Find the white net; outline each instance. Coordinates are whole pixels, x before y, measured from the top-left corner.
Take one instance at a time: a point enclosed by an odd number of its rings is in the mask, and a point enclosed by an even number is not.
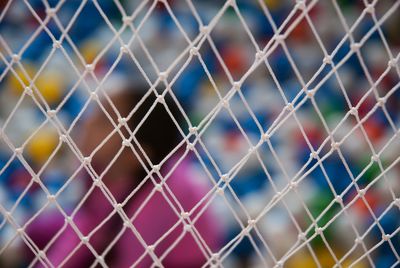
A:
[[[191,0],[161,1],[46,1],[1,1],[0,30],[0,114],[0,264],[5,267],[80,267],[287,267],[400,267],[400,129],[400,42],[399,35],[400,1],[262,1],[197,1]],[[161,159],[155,160],[151,146],[161,146],[167,139],[160,118],[155,119],[161,127],[153,129],[157,145],[141,142],[138,132],[161,105],[180,140]],[[121,88],[131,83],[145,89],[141,100],[124,112],[118,95]],[[133,185],[119,179],[133,166],[145,175]],[[85,127],[96,109],[104,118]],[[87,154],[82,140],[93,145]],[[101,169],[93,162],[105,160]],[[123,162],[127,151],[131,158]],[[100,139],[95,133],[105,133]]]

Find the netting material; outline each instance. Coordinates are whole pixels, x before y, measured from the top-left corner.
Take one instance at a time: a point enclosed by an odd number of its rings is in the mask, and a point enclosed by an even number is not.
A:
[[[306,204],[302,201],[303,208],[310,216],[312,223],[307,230],[298,229],[298,239],[282,257],[276,259],[273,253],[269,253],[272,259],[272,266],[277,267],[284,265],[285,261],[305,246],[310,251],[317,266],[322,266],[309,244],[313,238],[320,235],[338,267],[360,244],[364,253],[350,265],[353,266],[366,257],[371,266],[375,265],[370,255],[373,250],[384,242],[388,242],[397,260],[393,267],[398,264],[400,258],[390,239],[398,233],[400,226],[394,233],[386,234],[378,221],[393,207],[400,206],[400,201],[393,190],[390,191],[392,202],[379,217],[375,215],[364,196],[377,180],[387,180],[386,173],[400,161],[399,155],[385,169],[380,159],[380,155],[400,134],[391,118],[387,115],[387,120],[395,133],[380,150],[376,151],[362,124],[379,108],[385,109],[385,104],[388,98],[398,90],[399,82],[385,96],[380,96],[376,87],[390,70],[394,69],[400,76],[399,63],[399,55],[393,55],[380,28],[381,24],[398,9],[400,2],[396,1],[381,18],[377,19],[374,13],[374,7],[377,1],[370,3],[365,2],[365,9],[350,29],[347,24],[336,2],[333,3],[340,19],[340,23],[347,31],[337,48],[347,41],[351,43],[351,50],[339,62],[332,61],[338,50],[328,54],[308,13],[318,1],[303,2],[299,0],[280,27],[276,27],[264,2],[258,1],[275,33],[273,38],[261,49],[255,40],[235,1],[226,1],[223,6],[207,25],[203,25],[202,20],[191,1],[186,2],[200,26],[199,33],[195,38],[189,38],[180,24],[167,1],[157,1],[153,2],[137,27],[132,22],[148,2],[143,1],[131,15],[127,15],[118,1],[114,2],[123,15],[123,26],[117,31],[97,1],[92,1],[114,35],[107,46],[99,53],[92,63],[86,63],[79,50],[67,33],[87,1],[83,1],[68,25],[64,27],[56,15],[64,2],[60,1],[54,8],[47,5],[46,15],[44,19],[39,16],[29,2],[24,2],[39,23],[39,27],[17,54],[13,53],[3,38],[0,42],[7,52],[1,55],[1,59],[7,66],[1,77],[10,72],[18,79],[24,90],[18,103],[3,124],[2,129],[6,129],[8,124],[23,98],[31,98],[47,119],[42,124],[50,123],[57,131],[60,141],[53,153],[39,171],[35,172],[23,155],[24,147],[35,132],[29,137],[21,147],[16,148],[3,130],[0,137],[13,152],[12,159],[17,157],[32,177],[30,184],[37,183],[46,194],[48,199],[48,204],[54,204],[64,216],[67,224],[74,229],[84,245],[88,247],[96,258],[96,263],[106,267],[103,253],[96,252],[88,241],[91,235],[83,236],[73,221],[74,213],[69,216],[57,202],[58,193],[53,195],[40,180],[41,174],[62,144],[66,144],[81,162],[80,166],[67,182],[65,186],[71,181],[81,169],[85,169],[93,180],[93,185],[99,187],[125,223],[124,227],[132,230],[147,251],[153,260],[155,266],[162,266],[162,260],[168,252],[161,256],[154,255],[154,248],[168,233],[152,245],[147,245],[122,208],[124,203],[118,204],[101,179],[105,174],[97,174],[90,165],[91,156],[83,156],[69,134],[90,101],[96,101],[101,108],[97,93],[102,90],[103,84],[112,73],[122,55],[129,55],[138,68],[149,85],[148,95],[152,93],[159,95],[158,102],[163,103],[164,96],[168,94],[174,98],[189,127],[189,134],[185,135],[186,130],[182,130],[176,120],[172,118],[183,137],[182,144],[187,143],[187,153],[192,150],[199,158],[205,170],[208,166],[203,162],[196,148],[198,143],[211,159],[214,159],[200,139],[216,115],[223,109],[229,113],[247,142],[248,152],[226,173],[220,171],[216,163],[211,163],[219,173],[219,180],[209,179],[214,186],[198,205],[205,203],[217,195],[222,196],[243,230],[222,247],[219,252],[212,252],[197,231],[193,224],[196,220],[189,217],[197,207],[190,211],[175,211],[180,220],[175,227],[182,222],[193,235],[199,247],[208,260],[203,266],[214,265],[219,266],[241,240],[247,236],[263,264],[269,266],[264,254],[250,234],[254,230],[266,249],[268,245],[260,234],[257,222],[281,200],[286,208],[284,197],[296,189],[300,182],[318,166],[324,171],[323,162],[333,153],[337,152],[353,182],[339,195],[330,183],[330,178],[325,174],[327,182],[335,198],[317,218],[313,217]],[[256,217],[250,216],[242,202],[229,185],[251,156],[261,157],[258,149],[266,144],[270,147],[279,166],[285,174],[284,165],[274,152],[271,139],[285,122],[292,117],[296,121],[311,152],[309,159],[294,177],[286,173],[286,186],[280,190],[275,187],[272,199]],[[271,70],[274,81],[282,96],[286,105],[266,132],[241,93],[241,86],[247,78],[259,65],[264,64],[269,68],[267,59],[278,45],[282,47],[302,88],[292,101],[288,101],[278,79]],[[256,51],[253,63],[239,80],[235,80],[221,58],[218,59],[231,84],[230,90],[223,96],[220,92],[199,51],[202,44],[207,41],[218,58],[219,53],[210,34],[224,12],[229,7],[233,8]],[[64,98],[65,101],[82,82],[90,96],[81,112],[67,130],[57,116],[59,108],[51,108],[34,83],[56,50],[60,50],[68,61],[78,77],[76,84]],[[137,33],[156,6],[157,2],[163,3],[188,45],[166,70],[159,70],[156,64]],[[193,58],[197,58],[202,65],[220,101],[198,125],[193,126],[172,90],[172,86]],[[347,209],[358,199],[362,200],[373,218],[373,222],[368,230],[362,235],[352,223],[356,238],[354,245],[341,259],[337,259],[334,252],[324,237],[324,231],[341,213],[348,214]],[[300,21],[305,18],[324,54],[321,60],[321,66],[308,82],[303,79],[284,41]],[[354,54],[358,57],[370,87],[364,97],[373,92],[377,102],[362,119],[358,114],[359,105],[352,106],[337,70]],[[380,174],[367,186],[361,189],[357,183],[363,172],[354,177],[341,152],[343,143],[356,129],[360,129],[370,149],[371,160],[364,171],[375,163],[379,164]],[[156,174],[161,177],[160,168],[165,162],[151,163],[130,129],[126,126],[126,121],[135,113],[134,109],[127,118],[119,118],[118,125],[107,115],[116,130],[111,134],[118,133],[123,140],[120,152],[124,146],[129,146],[148,174],[147,180],[153,180],[156,190],[162,193],[173,209],[178,202],[168,185],[156,183],[151,174]],[[348,110],[343,118],[334,129],[330,129],[314,97],[325,81],[331,76],[335,76],[348,105]],[[30,76],[20,61],[24,51],[43,29],[53,41],[53,49],[35,76],[26,83],[21,79],[15,69],[16,65],[26,77]],[[389,58],[388,65],[379,78],[373,81],[359,50],[374,32],[379,33]],[[319,148],[314,149],[309,140],[302,125],[296,115],[297,110],[306,102],[310,100],[328,135]],[[6,221],[15,228],[16,233],[36,256],[32,264],[38,261],[47,266],[52,266],[46,256],[46,250],[51,246],[52,242],[43,250],[39,250],[25,232],[25,227],[41,213],[41,209],[22,226],[17,225],[12,214],[19,203],[19,199],[8,212],[2,205],[1,211]],[[246,109],[262,133],[257,143],[252,142],[231,109],[230,101],[234,94],[239,94]],[[100,81],[93,73],[95,67],[102,54],[109,49],[115,41],[121,46],[119,57]],[[159,74],[155,82],[151,81],[130,49],[131,44],[136,38],[154,68]],[[352,33],[365,14],[371,14],[375,24],[359,41],[355,43]],[[382,240],[372,248],[366,248],[364,240],[368,233],[375,225],[382,231]],[[348,117],[354,117],[357,123],[343,138],[337,141],[334,137],[336,132]],[[335,202],[342,207],[339,213],[323,226],[316,224]],[[225,196],[225,191],[232,195],[237,205],[241,207],[247,218],[247,225],[244,224],[231,203]],[[85,69],[83,74],[63,46],[66,42],[72,47]],[[63,33],[58,40],[46,26],[50,19],[54,20]],[[358,196],[345,205],[342,198],[352,186],[356,188]],[[127,43],[119,36],[128,27],[133,33],[131,40]],[[332,69],[316,85],[312,84],[327,65]],[[96,86],[88,85],[84,79],[86,75],[91,76]],[[163,84],[166,89],[161,94],[155,89],[158,84]],[[183,59],[185,63],[171,76],[172,71]],[[117,110],[106,93],[102,93],[116,112]],[[146,158],[142,159],[132,144],[136,145]],[[130,136],[125,138],[120,128],[127,129]],[[3,11],[0,19],[6,14],[10,1]],[[82,201],[90,195],[92,189],[85,194]],[[117,154],[110,163],[109,167],[117,160]],[[324,154],[321,153],[326,146],[331,146]],[[4,244],[1,253],[7,248],[9,244]],[[312,167],[308,166],[313,160],[317,161]],[[311,230],[315,230],[311,237],[307,235]],[[296,224],[295,217],[291,215],[292,221]],[[173,197],[172,201],[165,193]],[[167,174],[163,180],[169,179]],[[7,163],[1,171],[7,168]],[[115,241],[110,244],[109,250]]]

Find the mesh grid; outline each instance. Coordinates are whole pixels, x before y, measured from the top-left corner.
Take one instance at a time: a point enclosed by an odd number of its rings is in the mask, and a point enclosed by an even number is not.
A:
[[[333,262],[333,267],[379,267],[373,254],[384,243],[396,260],[391,267],[399,265],[398,235],[400,226],[389,232],[381,223],[387,212],[400,209],[400,199],[392,180],[398,180],[399,149],[396,143],[400,135],[398,124],[388,110],[387,102],[398,93],[400,72],[399,57],[385,36],[382,26],[392,16],[398,16],[400,1],[393,1],[383,13],[377,14],[378,1],[360,1],[362,10],[350,25],[337,0],[330,2],[335,19],[335,27],[343,29],[343,35],[333,48],[328,47],[313,18],[313,10],[324,1],[295,1],[279,24],[274,19],[267,1],[253,1],[272,30],[271,38],[262,43],[252,31],[253,27],[241,9],[243,3],[233,0],[224,1],[208,19],[204,19],[201,8],[193,0],[182,1],[187,12],[195,19],[199,29],[189,32],[170,1],[140,1],[132,12],[128,12],[119,0],[112,1],[113,6],[119,12],[121,20],[118,24],[111,20],[102,0],[80,1],[67,23],[62,19],[64,0],[52,5],[47,1],[41,1],[46,14],[39,13],[37,6],[26,0],[20,3],[38,26],[15,51],[4,33],[0,37],[2,71],[1,80],[13,75],[22,92],[7,115],[1,120],[0,139],[10,154],[0,171],[4,175],[15,161],[20,162],[30,179],[21,193],[12,205],[1,204],[0,211],[3,217],[0,228],[11,228],[13,234],[1,244],[0,255],[6,254],[15,240],[20,239],[34,255],[29,267],[40,264],[46,267],[54,267],[47,256],[48,250],[66,228],[72,228],[81,241],[58,266],[65,265],[80,247],[87,247],[96,259],[90,267],[100,266],[107,267],[106,256],[126,230],[130,230],[145,250],[133,267],[149,256],[153,267],[163,267],[165,259],[184,236],[181,236],[162,253],[156,254],[155,249],[177,228],[183,224],[185,232],[190,233],[206,260],[202,267],[227,266],[226,262],[243,240],[247,238],[260,267],[283,267],[300,252],[308,252],[315,267],[326,267],[312,241],[318,238]],[[136,129],[130,129],[127,123],[134,115],[141,102],[126,117],[122,117],[105,88],[107,81],[112,78],[120,63],[127,58],[137,69],[148,89],[146,96],[155,94],[156,101]],[[154,189],[141,205],[142,209],[154,193],[160,193],[176,215],[177,220],[173,227],[151,244],[147,243],[133,223],[135,216],[129,217],[123,208],[137,193],[145,182],[150,182]],[[153,163],[134,134],[146,120],[157,103],[163,105],[181,136],[181,141],[174,150],[159,163]],[[178,198],[166,182],[185,157],[192,153],[211,186],[209,192],[189,211],[185,211]],[[130,149],[148,175],[124,201],[119,203],[103,180],[108,169],[115,163],[126,146]],[[199,107],[204,113],[195,125],[174,87],[194,61],[198,62],[211,91],[216,97],[210,107]],[[240,230],[214,252],[194,225],[200,216],[217,198]],[[84,155],[71,134],[87,109],[93,103],[102,110],[114,129],[90,155]],[[88,62],[81,47],[70,35],[78,18],[88,2],[92,4],[107,32],[107,41]],[[146,39],[147,25],[160,5],[164,8],[176,35],[181,40],[179,52],[169,58],[154,57],[154,45]],[[279,100],[264,105],[275,105],[279,110],[267,127],[258,115],[263,106],[256,108],[246,94],[244,87],[260,69],[269,74],[269,82]],[[52,104],[37,84],[56,56],[61,57],[70,70],[73,82],[58,104]],[[85,236],[74,221],[76,213],[95,190],[99,188],[113,209],[112,213]],[[224,18],[228,12],[235,20],[231,34],[242,31],[238,38],[248,47],[248,64],[239,71],[233,70],[220,50],[215,36],[229,30]],[[39,248],[25,230],[44,210],[53,205],[65,219],[65,224],[44,248]],[[233,185],[250,163],[258,165],[270,187],[256,197],[257,208],[251,208]],[[240,137],[240,153],[233,156],[227,155],[223,165],[212,145],[213,130],[223,113]],[[42,177],[63,147],[70,152],[77,166],[56,193],[48,188]],[[308,28],[319,64],[312,73],[305,73],[293,48],[298,40],[292,38],[298,27]],[[35,168],[25,151],[36,134],[54,132],[58,139],[40,168]],[[28,101],[39,111],[42,120],[20,143],[11,129],[13,120],[22,112],[23,103]],[[80,197],[72,213],[67,212],[58,199],[82,171],[87,173],[92,181],[89,190]],[[321,106],[319,95],[329,80],[336,80],[335,90],[343,97],[343,110],[333,125]],[[51,39],[52,47],[33,76],[24,61],[25,52],[42,33]],[[317,214],[309,205],[306,180],[314,172],[320,172],[329,199]],[[91,243],[91,238],[116,214],[123,220],[123,227],[104,251],[98,253]],[[93,155],[114,135],[118,135],[122,141],[121,147],[102,173],[98,174],[91,164]],[[279,241],[269,238],[268,221],[277,215],[283,215],[295,235],[279,251]],[[19,206],[32,187],[39,187],[46,199],[38,210],[22,223],[17,215]],[[348,62],[356,59],[363,78],[361,95],[356,103],[351,97],[343,73]],[[373,34],[378,39],[385,64],[378,76],[371,72],[363,48]],[[326,235],[328,229],[339,220],[347,223],[352,241],[344,253],[338,254],[332,238]],[[294,163],[282,154],[282,150],[293,145],[292,137],[286,132],[295,128],[309,155],[300,166]],[[385,141],[378,145],[371,137],[365,123],[379,111],[388,133]],[[281,50],[288,64],[295,90],[289,93],[276,66],[270,64],[277,50]],[[67,126],[60,113],[64,106],[78,91],[87,99]],[[368,160],[359,172],[355,173],[347,155],[357,141],[349,142],[356,133],[358,141],[364,144],[361,152]],[[308,116],[302,110],[305,105],[311,110],[324,136],[318,145],[309,134]],[[379,212],[370,203],[368,193],[377,186],[385,189],[388,201]],[[343,180],[348,177],[348,182],[340,191],[335,184],[339,178],[331,178],[331,160],[334,156],[343,168]],[[203,52],[206,45],[211,51],[226,80],[223,84],[214,75]],[[360,230],[353,208],[356,204],[363,206],[370,221],[367,227]],[[186,146],[184,154],[178,159],[168,174],[164,175],[159,171],[182,145]],[[115,53],[115,58],[101,76],[95,73],[106,53]],[[165,101],[167,97],[172,99],[184,119],[186,130],[170,111]],[[396,80],[388,91],[382,92],[380,85],[389,73],[395,73]],[[16,1],[8,1],[1,12],[0,23],[4,21]],[[360,182],[372,166],[377,170],[374,177],[366,184]],[[360,35],[358,27],[367,16],[372,24]],[[256,130],[250,133],[238,111],[237,106]],[[377,230],[378,242],[371,243],[371,230]],[[309,223],[300,222],[296,209],[304,214]],[[117,114],[117,120],[113,119],[105,103]],[[346,44],[349,48],[344,54],[341,50]],[[271,172],[271,168],[279,175],[278,180]],[[365,109],[366,99],[372,103]],[[288,144],[277,147],[282,141]]]

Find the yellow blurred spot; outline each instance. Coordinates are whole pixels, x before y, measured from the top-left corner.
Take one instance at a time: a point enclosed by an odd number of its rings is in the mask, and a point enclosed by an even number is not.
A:
[[[57,103],[61,99],[63,90],[65,86],[65,82],[64,78],[60,72],[52,71],[48,71],[40,75],[35,83],[36,86],[43,97],[46,101],[47,103],[52,104]]]
[[[279,0],[266,0],[264,1],[268,8],[272,10],[276,9],[281,5],[281,1]]]
[[[55,104],[61,99],[63,91],[65,88],[65,78],[60,72],[52,70],[47,70],[45,69],[37,78],[35,81],[33,81],[37,89],[49,105],[50,104]],[[25,87],[29,86],[37,71],[33,66],[29,64],[25,64],[24,67],[26,74],[20,69],[16,69],[16,75],[11,75],[8,80],[8,87],[11,91],[11,92],[17,96],[21,95]],[[32,89],[36,97],[39,98],[39,97],[36,91]]]
[[[316,263],[309,251],[304,250],[295,254],[286,261],[284,267],[293,268],[312,268],[317,267]],[[329,251],[325,248],[320,248],[315,250],[313,250],[319,263],[323,268],[333,267],[336,263]],[[349,267],[353,263],[355,259],[351,258],[348,258],[341,263],[341,267]],[[359,268],[363,268],[367,267],[364,262],[359,262],[351,267]],[[334,251],[337,258],[340,259],[342,255]]]
[[[215,95],[215,90],[210,82],[205,80],[206,81],[203,81],[200,87],[200,90],[202,97],[213,96]]]
[[[91,41],[85,42],[80,50],[81,54],[85,60],[85,62],[89,63],[93,62],[95,58],[98,54],[99,53],[101,48],[100,47],[97,43],[92,40]]]
[[[33,66],[29,64],[25,64],[24,67],[25,72],[26,70],[27,76],[21,69],[17,68],[16,69],[16,75],[15,75],[10,72],[10,75],[8,79],[8,87],[12,93],[18,96],[22,94],[23,91],[26,86],[29,86],[30,82],[35,74]]]
[[[34,163],[40,165],[44,163],[49,157],[56,147],[58,143],[58,136],[56,132],[51,130],[43,129],[34,135],[27,145],[26,150],[30,157]]]
[[[304,254],[297,254],[288,260],[284,267],[293,268],[312,268],[317,267],[314,261],[311,256],[311,255],[302,253]]]

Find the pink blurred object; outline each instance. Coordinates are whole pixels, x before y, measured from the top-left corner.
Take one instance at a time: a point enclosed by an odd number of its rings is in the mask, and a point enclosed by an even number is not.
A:
[[[179,217],[167,202],[161,191],[156,190],[152,182],[146,182],[138,192],[134,195],[123,209],[129,218],[137,214],[132,223],[147,246],[154,244],[161,236],[165,236],[161,242],[155,245],[153,252],[160,258],[171,245],[172,249],[161,262],[166,267],[194,267],[201,266],[207,259],[195,240],[193,231],[185,232],[182,222],[166,236],[167,231],[179,221]],[[172,202],[178,213],[190,211],[211,188],[207,184],[199,182],[199,178],[192,175],[189,160],[183,160],[166,182],[179,204],[173,201],[170,194],[162,186],[164,192]],[[85,267],[91,264],[96,259],[91,251],[82,241],[69,224],[46,253],[47,257],[54,266],[58,266],[75,248],[79,247],[70,257],[63,267]],[[153,261],[148,252],[141,258],[146,250],[131,229],[126,228],[121,235],[109,254],[105,258],[106,263],[112,267],[128,267],[137,262],[135,267],[150,267]],[[113,212],[113,208],[98,186],[93,192],[84,203],[73,219],[82,234],[86,236]],[[65,221],[63,216],[59,213],[50,215],[43,215],[29,226],[28,234],[40,249],[44,247],[61,227]],[[211,208],[207,208],[193,225],[197,231],[212,252],[218,249],[223,236],[222,228],[218,223],[216,216]],[[114,209],[114,215],[89,238],[88,242],[99,255],[103,252],[123,227],[121,219]],[[118,182],[108,186],[118,202],[122,200],[130,186],[132,180],[119,180]],[[202,210],[203,206],[199,206],[189,217],[192,221],[196,217],[196,213]],[[167,165],[167,169],[162,170],[164,175],[177,160],[173,158]],[[174,248],[173,244],[176,240],[180,240]],[[148,202],[140,208],[147,198]],[[38,267],[43,267],[40,262]]]

